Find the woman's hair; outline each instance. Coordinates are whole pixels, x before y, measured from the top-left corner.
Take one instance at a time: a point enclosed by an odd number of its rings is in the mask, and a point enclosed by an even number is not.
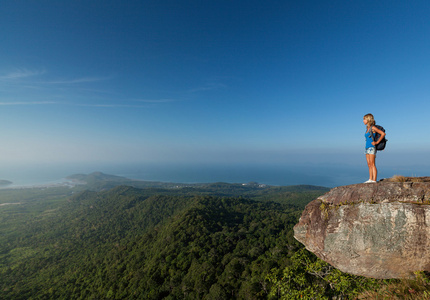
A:
[[[374,126],[375,124],[374,116],[373,115],[369,113],[370,114],[366,114],[364,117],[364,119],[368,120],[367,121],[367,125],[370,126]]]

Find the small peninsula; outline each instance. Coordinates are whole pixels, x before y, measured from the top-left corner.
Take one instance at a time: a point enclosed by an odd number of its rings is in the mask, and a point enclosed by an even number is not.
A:
[[[0,180],[0,187],[5,186],[7,186],[13,183],[13,182],[6,180]]]

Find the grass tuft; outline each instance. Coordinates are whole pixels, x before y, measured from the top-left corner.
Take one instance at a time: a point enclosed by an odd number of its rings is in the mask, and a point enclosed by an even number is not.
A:
[[[391,179],[390,177],[390,181],[395,182],[405,182],[407,181],[407,177],[400,175],[394,175]]]
[[[430,182],[430,177],[426,176],[427,177],[408,177],[400,175],[395,175],[392,177],[387,179],[383,179],[390,182]]]
[[[430,277],[423,272],[415,272],[415,279],[401,279],[396,282],[388,283],[382,286],[383,287],[376,291],[367,291],[360,294],[356,299],[363,300],[373,299],[406,300],[414,300],[419,299],[426,300],[430,300]]]

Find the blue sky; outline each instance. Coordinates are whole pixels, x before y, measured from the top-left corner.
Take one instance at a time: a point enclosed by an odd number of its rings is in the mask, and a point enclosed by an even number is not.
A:
[[[388,146],[378,159],[380,163],[391,166],[411,164],[428,167],[430,91],[430,1],[223,1],[165,1],[105,1],[3,1],[0,11],[0,139],[0,163],[38,163],[135,162],[317,164],[364,164],[364,135],[363,115],[372,111],[377,122],[387,129]]]

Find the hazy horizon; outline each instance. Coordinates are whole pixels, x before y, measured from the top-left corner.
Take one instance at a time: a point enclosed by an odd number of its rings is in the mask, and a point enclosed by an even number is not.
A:
[[[388,141],[386,152],[378,154],[377,162],[382,174],[391,175],[397,171],[414,172],[414,168],[429,169],[430,140],[428,136],[430,100],[430,42],[429,1],[322,1],[213,1],[197,2],[181,0],[61,2],[49,0],[44,2],[24,1],[6,1],[0,12],[0,32],[2,39],[0,70],[0,175],[6,179],[8,170],[17,173],[13,166],[62,165],[82,166],[79,172],[88,172],[86,165],[233,165],[275,166],[280,169],[294,165],[293,173],[302,174],[300,168],[321,165],[337,168],[347,165],[363,169],[365,178],[367,170],[363,152],[365,128],[361,119],[369,112],[373,113],[377,122],[386,128]],[[331,171],[322,182],[336,182],[355,173],[339,175]],[[199,176],[183,174],[183,178]]]
[[[362,164],[353,164],[346,162],[338,164],[310,162],[306,164],[285,163],[281,164],[235,163],[224,164],[180,163],[152,163],[116,164],[112,163],[72,164],[56,164],[10,165],[0,170],[0,179],[13,181],[13,186],[27,186],[48,184],[62,181],[65,177],[75,174],[89,174],[95,172],[102,172],[106,174],[121,176],[131,179],[150,181],[185,183],[211,183],[216,182],[239,183],[256,182],[271,185],[296,185],[300,184],[330,187],[360,183],[364,182],[368,176],[367,166],[363,160]],[[379,169],[378,179],[387,178],[397,175],[410,176],[429,176],[428,167],[416,165],[398,165],[394,167],[384,163]]]

